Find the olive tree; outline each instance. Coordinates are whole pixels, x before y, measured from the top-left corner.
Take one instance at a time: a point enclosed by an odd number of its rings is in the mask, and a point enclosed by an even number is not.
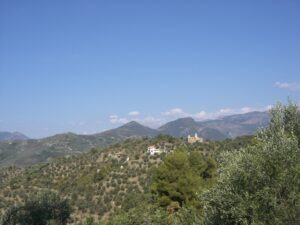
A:
[[[290,103],[287,106],[277,105],[271,112],[270,126],[257,134],[255,144],[249,146],[238,151],[223,154],[220,167],[219,179],[215,186],[202,197],[205,202],[205,215],[204,224],[211,225],[223,224],[249,225],[296,225],[300,223],[300,155],[298,130],[300,125],[299,120],[299,112],[296,106]]]
[[[57,225],[66,225],[70,217],[71,212],[71,208],[67,200],[61,199],[58,195],[54,194],[47,193],[36,197],[28,198],[23,205],[15,206],[10,207],[6,212],[3,217],[1,223],[3,225],[50,225],[48,224]]]

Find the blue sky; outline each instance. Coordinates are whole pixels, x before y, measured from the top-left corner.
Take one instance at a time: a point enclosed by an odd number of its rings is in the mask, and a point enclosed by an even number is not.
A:
[[[19,131],[34,138],[70,131],[78,133],[94,133],[118,126],[131,120],[136,120],[149,126],[156,127],[167,121],[185,116],[191,116],[198,120],[209,119],[236,113],[242,113],[254,110],[264,110],[278,101],[286,102],[288,95],[296,102],[300,102],[300,4],[299,0],[275,1],[268,0],[250,1],[84,1],[73,0],[55,1],[29,1],[1,0],[0,8],[0,131]]]

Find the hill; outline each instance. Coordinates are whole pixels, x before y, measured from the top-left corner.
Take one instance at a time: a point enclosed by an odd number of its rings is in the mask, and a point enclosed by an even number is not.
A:
[[[164,125],[157,130],[146,127],[134,121],[128,123],[120,127],[96,134],[90,135],[79,135],[72,133],[64,133],[41,139],[33,140],[34,139],[0,142],[0,167],[13,165],[20,166],[26,166],[41,162],[46,162],[54,158],[64,156],[80,154],[94,148],[105,147],[119,142],[129,138],[154,137],[160,134],[166,134],[175,137],[186,137],[190,134],[199,133],[197,134],[208,140],[223,140],[227,138],[233,138],[245,135],[251,135],[255,133],[258,128],[267,126],[269,119],[268,113],[262,112],[252,112],[244,114],[228,116],[221,119],[198,122],[191,118],[182,118],[168,123]]]
[[[118,128],[92,135],[79,135],[71,133],[60,134],[45,138],[36,140],[13,141],[0,143],[0,167],[13,165],[20,166],[26,166],[41,162],[45,162],[57,157],[79,154],[88,151],[93,148],[104,147],[118,142],[128,138],[150,136],[148,137],[153,137],[157,135],[158,131],[143,126],[135,122],[131,122]]]
[[[190,134],[198,133],[199,132],[201,128],[199,125],[193,118],[188,117],[186,118],[181,118],[174,121],[168,123],[164,125],[157,129],[162,133],[167,134],[176,137],[186,137]]]
[[[149,174],[152,169],[158,165],[165,156],[165,154],[150,156],[147,152],[147,146],[152,145],[169,152],[179,147],[184,147],[191,151],[200,151],[204,155],[213,157],[220,152],[226,149],[233,149],[250,142],[252,137],[245,137],[241,139],[231,140],[227,140],[223,142],[217,142],[197,143],[190,145],[184,140],[161,135],[153,139],[148,138],[128,139],[120,143],[101,149],[94,149],[87,153],[59,158],[47,163],[34,165],[30,167],[22,168],[9,167],[0,169],[0,175],[3,179],[0,182],[0,213],[4,211],[7,207],[23,200],[26,196],[35,195],[40,192],[51,190],[60,193],[60,195],[68,198],[75,211],[73,215],[74,224],[82,223],[84,219],[90,217],[106,219],[120,208],[129,204],[130,196],[142,193],[147,192],[151,181]]]
[[[0,142],[3,141],[12,141],[21,140],[25,140],[29,139],[28,137],[23,134],[19,132],[7,132],[3,131],[5,132],[0,132]]]
[[[159,131],[150,128],[142,125],[134,121],[132,121],[118,128],[109,130],[93,136],[105,138],[107,138],[111,137],[122,140],[125,138],[132,137],[141,137],[145,136],[150,137],[154,137],[158,135],[159,133]]]

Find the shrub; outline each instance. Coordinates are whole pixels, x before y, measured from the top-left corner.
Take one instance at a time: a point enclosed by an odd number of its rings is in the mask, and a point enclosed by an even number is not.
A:
[[[17,206],[13,206],[8,209],[2,219],[2,225],[13,225],[17,224],[24,225],[46,225],[52,223],[63,225],[67,224],[67,223],[70,218],[71,208],[66,199],[62,199],[57,195],[52,193],[48,193],[40,196],[36,198],[27,199],[23,205]]]
[[[222,158],[220,176],[218,183],[204,196],[206,203],[205,224],[209,225],[226,224],[285,225],[298,225],[300,220],[300,153],[298,137],[294,133],[299,113],[293,105],[284,106],[278,105],[271,113],[271,122],[269,127],[257,135],[255,144],[247,147],[237,152],[224,153]]]

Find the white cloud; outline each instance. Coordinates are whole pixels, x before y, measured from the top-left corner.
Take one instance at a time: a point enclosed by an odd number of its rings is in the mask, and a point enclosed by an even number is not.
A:
[[[242,114],[244,113],[248,113],[253,111],[257,111],[253,108],[249,107],[242,107],[240,110]]]
[[[130,121],[126,118],[119,118],[119,116],[115,115],[111,115],[110,118],[110,122],[113,124],[124,124],[129,122]]]
[[[237,114],[242,114],[251,112],[256,111],[266,111],[271,109],[272,105],[261,107],[254,107],[246,106],[239,108],[222,108],[219,110],[212,112],[207,112],[203,110],[196,113],[189,113],[185,111],[181,108],[174,108],[169,110],[169,111],[154,115],[150,114],[146,116],[141,116],[134,119],[138,122],[146,126],[156,128],[166,123],[179,118],[187,117],[191,117],[198,121],[208,120],[221,118],[225,116]],[[120,117],[117,115],[110,115],[110,123],[117,125],[128,123],[131,120],[125,117]]]
[[[163,119],[165,118],[150,116],[148,116],[144,118],[140,118],[136,120],[138,122],[144,125],[155,128],[160,126],[167,122],[167,120]]]
[[[209,112],[203,111],[203,110],[197,113],[188,113],[183,110],[184,109],[178,108],[172,109],[162,114],[165,116],[166,120],[170,120],[184,117],[191,117],[198,121],[205,120],[222,118],[222,117],[235,114],[242,114],[251,112],[256,111],[264,111],[268,110],[268,109],[273,106],[268,106],[260,108],[257,108],[246,106],[239,108],[223,108],[217,111],[213,112]]]
[[[272,109],[273,107],[273,105],[267,105],[265,108],[266,111],[268,111]]]
[[[193,117],[196,119],[201,120],[206,118],[207,117],[207,113],[205,111],[201,111],[197,113],[192,116]]]
[[[221,114],[225,114],[233,112],[232,111],[232,109],[230,108],[223,108],[225,109],[220,109],[219,112]]]
[[[176,108],[172,109],[168,111],[163,113],[163,115],[168,116],[174,117],[181,116],[188,116],[188,113],[184,112],[181,108]]]
[[[277,82],[276,81],[275,86],[281,89],[295,90],[300,90],[300,83],[292,82],[294,83],[282,82]]]
[[[127,114],[130,116],[136,116],[140,115],[140,112],[136,111],[132,111]]]

